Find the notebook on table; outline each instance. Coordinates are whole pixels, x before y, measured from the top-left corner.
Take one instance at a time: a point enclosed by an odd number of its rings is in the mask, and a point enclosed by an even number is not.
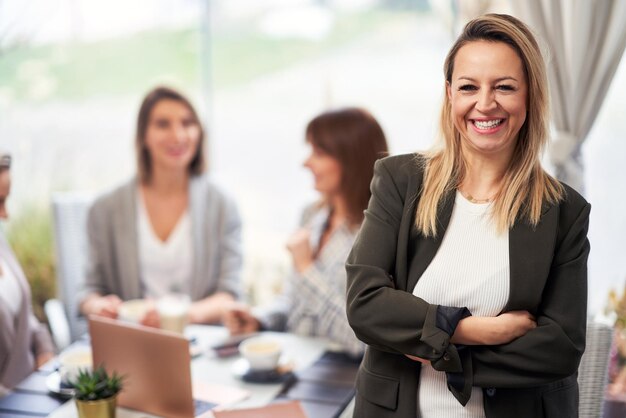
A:
[[[191,376],[191,358],[189,350],[189,342],[184,336],[171,332],[99,317],[90,317],[89,325],[94,365],[104,365],[108,372],[114,371],[125,376],[124,388],[118,397],[118,405],[152,414],[174,418],[211,417],[210,412],[225,395],[217,392],[215,397],[209,396],[211,385],[205,385],[203,397],[194,399]],[[248,393],[237,388],[215,387],[213,391],[229,389],[231,401],[236,398],[243,399]],[[232,396],[233,390],[239,396]]]
[[[250,408],[225,411],[214,411],[214,417],[217,418],[309,418],[305,413],[298,401],[290,401],[288,402],[277,403],[257,408]]]

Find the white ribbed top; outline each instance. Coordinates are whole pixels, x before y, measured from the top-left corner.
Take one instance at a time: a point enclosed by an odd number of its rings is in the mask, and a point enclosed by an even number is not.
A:
[[[474,316],[497,316],[505,306],[509,296],[509,256],[508,233],[498,235],[490,214],[490,203],[476,204],[470,202],[457,191],[450,222],[437,254],[415,286],[413,294],[433,304],[456,307],[467,307]],[[485,418],[481,388],[474,387],[468,403],[464,408],[447,389],[445,373],[434,370],[431,366],[422,366],[418,394],[418,417],[423,418]]]

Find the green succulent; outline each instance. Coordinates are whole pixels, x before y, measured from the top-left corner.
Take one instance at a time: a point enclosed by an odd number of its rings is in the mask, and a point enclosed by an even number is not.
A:
[[[110,377],[102,365],[93,371],[85,370],[80,371],[75,381],[71,383],[75,391],[74,397],[79,400],[84,401],[94,401],[108,398],[115,395],[122,390],[124,377],[119,375],[115,371]]]

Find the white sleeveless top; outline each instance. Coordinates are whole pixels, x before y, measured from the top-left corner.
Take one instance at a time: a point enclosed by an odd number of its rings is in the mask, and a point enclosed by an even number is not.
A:
[[[193,247],[192,226],[188,209],[183,213],[167,240],[163,242],[155,233],[140,193],[138,194],[138,215],[138,239],[140,271],[143,295],[145,297],[158,298],[172,292],[190,294],[193,265]]]
[[[509,248],[509,233],[497,234],[496,227],[490,216],[491,203],[477,204],[470,202],[457,191],[454,206],[450,222],[438,252],[415,286],[413,294],[433,304],[455,307],[467,307],[473,316],[497,316],[505,306],[508,300],[510,287]],[[429,365],[421,368],[418,396],[418,418],[485,418],[481,388],[476,387],[472,389],[471,398],[464,408],[447,389],[445,373],[435,370]]]

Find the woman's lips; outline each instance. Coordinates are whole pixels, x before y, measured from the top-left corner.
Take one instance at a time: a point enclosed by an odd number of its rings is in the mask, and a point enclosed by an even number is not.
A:
[[[500,130],[503,126],[506,121],[506,118],[494,118],[490,119],[471,119],[469,120],[474,130],[475,131],[481,134],[491,134],[496,132]]]
[[[172,157],[180,157],[186,154],[187,150],[185,149],[168,149],[167,152],[168,155]]]

